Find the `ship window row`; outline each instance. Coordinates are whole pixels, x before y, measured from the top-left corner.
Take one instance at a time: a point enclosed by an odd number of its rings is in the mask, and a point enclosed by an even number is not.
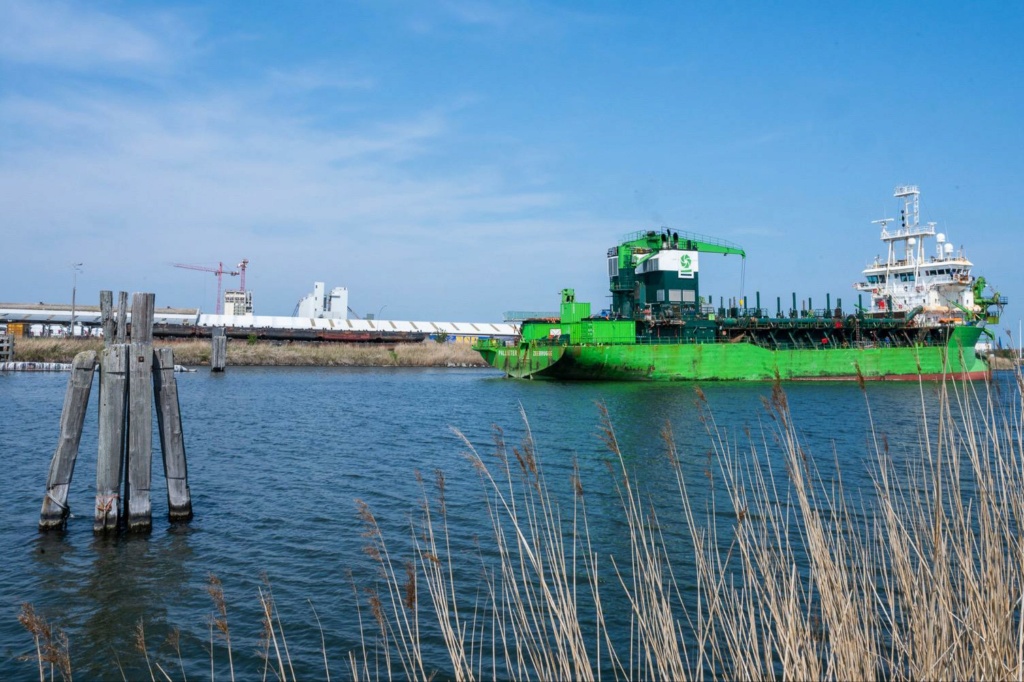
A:
[[[938,269],[928,269],[922,273],[927,276],[949,276],[961,274],[961,270],[953,268],[942,268]],[[894,281],[907,282],[914,282],[916,278],[914,272],[908,272],[904,273],[897,273],[893,275]],[[867,275],[867,284],[884,284],[886,281],[886,275]]]
[[[893,276],[893,282],[914,282],[914,277],[913,272],[896,272]],[[867,284],[886,284],[886,275],[882,274],[867,274]]]
[[[671,303],[695,303],[695,292],[692,290],[685,290],[673,289],[667,290],[659,289],[656,293],[656,298],[658,302],[666,302],[666,293],[667,295],[667,301]]]

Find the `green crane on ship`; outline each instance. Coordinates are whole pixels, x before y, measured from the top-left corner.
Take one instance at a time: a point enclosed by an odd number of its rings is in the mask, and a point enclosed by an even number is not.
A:
[[[700,307],[698,253],[747,256],[742,248],[732,243],[696,234],[675,232],[664,229],[638,232],[627,236],[619,245],[608,250],[612,318],[631,319],[649,314],[656,317],[667,316],[678,318],[697,313]]]

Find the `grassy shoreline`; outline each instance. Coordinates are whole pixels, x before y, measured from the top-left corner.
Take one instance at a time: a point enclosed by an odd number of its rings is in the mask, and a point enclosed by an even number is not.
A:
[[[229,339],[227,346],[227,365],[232,366],[294,366],[361,367],[488,367],[481,357],[467,345],[429,342],[390,345],[313,342],[296,342],[286,343],[266,341],[248,342],[244,340]],[[103,339],[20,338],[15,341],[15,361],[70,363],[77,353],[87,350],[102,350]],[[188,366],[209,366],[212,344],[207,340],[156,340],[155,347],[172,347],[176,364]]]

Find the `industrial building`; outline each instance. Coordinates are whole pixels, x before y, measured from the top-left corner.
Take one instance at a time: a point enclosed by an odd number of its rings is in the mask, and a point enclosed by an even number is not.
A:
[[[344,287],[336,287],[331,290],[330,296],[324,296],[324,290],[325,286],[323,282],[315,282],[313,292],[303,297],[297,305],[294,315],[298,317],[326,319],[337,319],[344,320],[348,318],[348,290]]]
[[[224,294],[224,310],[226,315],[248,315],[253,314],[253,300],[251,291],[237,290],[227,290]]]
[[[358,319],[348,306],[348,289],[336,286],[326,296],[324,282],[315,282],[313,291],[300,300],[292,317],[252,315],[252,291],[225,291],[224,302],[225,314],[206,314],[197,309],[156,308],[154,316],[154,337],[210,337],[214,328],[223,328],[229,338],[378,343],[416,342],[432,339],[458,343],[470,343],[482,338],[510,340],[518,335],[519,325],[515,322],[398,321],[394,320]],[[0,303],[0,323],[21,334],[50,336],[68,334],[73,321],[75,335],[101,335],[99,306],[73,306],[62,304],[16,304]]]

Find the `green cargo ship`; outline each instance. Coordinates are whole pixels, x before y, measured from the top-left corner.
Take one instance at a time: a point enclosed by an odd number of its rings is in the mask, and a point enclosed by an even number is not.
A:
[[[563,289],[558,316],[523,320],[519,338],[510,343],[484,339],[474,346],[484,359],[510,377],[593,380],[902,380],[954,378],[975,380],[987,377],[990,370],[982,354],[975,352],[988,322],[995,322],[1006,299],[998,294],[985,296],[985,279],[970,276],[971,262],[953,249],[933,223],[918,223],[918,187],[900,186],[894,195],[904,202],[898,229],[888,230],[889,219],[879,221],[889,257],[884,261],[877,259],[864,270],[865,280],[854,285],[858,291],[870,292],[871,301],[848,312],[828,297],[825,309],[815,310],[809,300],[798,309],[795,293],[792,308],[785,313],[778,298],[774,315],[761,307],[758,293],[756,306],[712,304],[699,293],[701,254],[746,255],[740,246],[700,235],[663,230],[633,233],[608,252],[611,305],[606,315],[592,316],[590,303],[576,301],[573,289]],[[925,249],[929,237],[938,245],[932,255]]]

